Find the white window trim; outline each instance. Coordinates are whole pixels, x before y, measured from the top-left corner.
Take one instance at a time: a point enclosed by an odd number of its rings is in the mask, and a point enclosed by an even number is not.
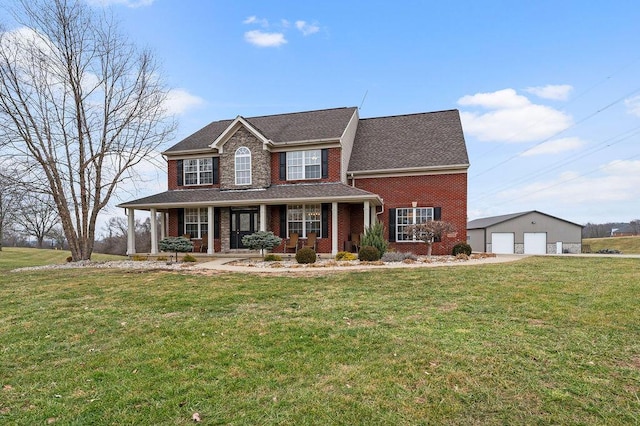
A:
[[[322,179],[322,150],[318,149],[316,150],[294,151],[290,151],[286,152],[286,180],[292,180],[290,181],[301,180],[317,180]],[[291,178],[289,171],[289,154],[302,154],[302,177],[298,178]],[[307,166],[316,166],[316,165],[320,167],[320,175],[317,177],[307,177]],[[312,152],[317,152],[319,164],[311,163],[306,163],[307,154]]]
[[[322,238],[322,204],[302,204],[302,230],[299,236],[301,238],[307,238],[307,231],[306,229],[308,221],[306,217],[307,213],[307,208],[310,207],[316,208],[319,213],[319,220],[314,222],[319,222],[319,229],[317,233],[317,238]],[[287,204],[286,221],[287,231],[287,235],[290,235],[290,223],[292,222],[289,217],[289,210],[291,206]],[[308,232],[314,232],[313,230]],[[294,222],[299,222],[298,220]],[[295,205],[298,206],[298,204]]]
[[[191,239],[198,239],[202,238],[202,232],[203,234],[202,227],[204,225],[208,225],[208,208],[184,208],[184,228],[183,233],[187,233],[187,225],[190,224],[190,225],[197,224],[198,234],[197,236],[191,235]],[[197,222],[187,222],[187,210],[197,210],[197,218],[198,218]],[[206,217],[206,220],[202,220],[203,216]],[[203,210],[206,214],[203,215]]]
[[[247,147],[241,146],[236,151],[234,157],[235,184],[239,186],[246,186],[252,184],[252,172],[251,174],[252,166],[252,158],[251,151]],[[248,171],[249,173],[248,182],[239,183],[238,180],[238,161],[237,163],[238,158],[243,158],[247,157],[249,161],[248,164]],[[242,150],[246,150],[247,154],[238,154]],[[245,170],[239,170],[242,171],[247,171]]]
[[[420,242],[421,240],[417,239],[414,234],[412,239],[409,240],[401,239],[402,233],[399,232],[399,225],[408,226],[416,225],[416,217],[417,219],[416,210],[428,210],[431,212],[426,216],[431,218],[427,220],[433,220],[434,214],[434,207],[409,207],[407,208],[396,208],[395,233],[395,241],[399,243],[411,243]],[[413,219],[412,223],[406,224],[400,224],[399,221],[400,216],[398,213],[399,210],[413,211],[412,218]]]
[[[195,159],[190,159],[185,161],[191,161],[196,160],[196,172],[186,172],[184,165],[183,167],[183,178],[184,186],[193,186],[212,185],[214,180],[213,171],[213,158],[199,158]],[[202,181],[201,174],[206,172],[201,170],[202,166],[202,162],[208,160],[211,162],[211,182],[207,182],[203,183]],[[187,183],[187,173],[193,174],[194,173],[196,174],[197,183]]]

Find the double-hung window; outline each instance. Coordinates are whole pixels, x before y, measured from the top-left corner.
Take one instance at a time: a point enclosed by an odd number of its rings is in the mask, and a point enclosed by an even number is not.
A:
[[[208,229],[208,208],[186,208],[184,211],[185,233],[190,234],[191,238],[202,238],[203,235],[207,233]]]
[[[235,155],[235,185],[251,185],[251,153],[249,149],[245,147],[241,147],[236,150]]]
[[[290,205],[287,209],[287,217],[288,235],[294,233],[298,233],[300,237],[307,237],[310,232],[315,232],[318,237],[321,237],[321,217],[322,213],[321,209],[321,205]]]
[[[212,158],[202,158],[200,159],[187,159],[183,161],[184,181],[185,185],[196,185],[213,184],[213,162]]]
[[[413,233],[409,232],[411,226],[427,222],[434,219],[434,209],[431,207],[423,208],[418,207],[414,208],[396,208],[396,241],[417,241]]]
[[[320,179],[322,175],[321,166],[322,162],[321,155],[321,150],[310,150],[308,151],[292,151],[286,153],[287,175],[287,180]]]

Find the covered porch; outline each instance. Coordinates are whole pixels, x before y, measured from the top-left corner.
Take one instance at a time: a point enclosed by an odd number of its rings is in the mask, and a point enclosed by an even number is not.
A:
[[[284,239],[283,243],[272,251],[279,253],[286,253],[285,244],[293,232],[299,235],[302,245],[312,232],[317,235],[316,252],[332,255],[351,248],[351,235],[361,233],[371,225],[382,211],[383,201],[376,195],[345,184],[306,184],[273,186],[262,190],[222,191],[218,189],[179,190],[169,191],[118,205],[124,209],[128,218],[128,236],[127,255],[137,254],[134,228],[136,211],[149,211],[151,224],[151,257],[159,254],[158,242],[168,236],[188,236],[194,244],[194,252],[205,255],[236,254],[248,252],[242,243],[242,237],[258,231],[270,231]]]

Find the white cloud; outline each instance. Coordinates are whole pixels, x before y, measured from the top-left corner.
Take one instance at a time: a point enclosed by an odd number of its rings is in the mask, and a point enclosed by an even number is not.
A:
[[[640,96],[634,96],[636,97],[632,97],[625,100],[625,105],[627,108],[629,113],[637,116],[640,117]]]
[[[268,20],[263,18],[259,18],[254,15],[247,17],[243,22],[243,24],[256,24],[266,28],[267,26],[268,28],[269,24]]]
[[[457,103],[463,106],[478,107],[491,110],[487,112],[476,112],[464,111],[460,114],[465,132],[476,137],[482,141],[525,142],[546,139],[569,127],[572,123],[571,117],[563,112],[547,106],[532,103],[527,97],[517,94],[514,89],[505,89],[494,92],[463,96]]]
[[[120,5],[132,8],[136,8],[140,7],[151,6],[155,0],[87,0],[87,3],[93,6],[107,7],[113,5]]]
[[[524,157],[547,154],[557,154],[559,153],[578,149],[584,146],[584,142],[577,137],[570,137],[566,138],[562,138],[549,141],[536,146],[528,150],[520,155]]]
[[[261,47],[278,47],[282,45],[287,43],[283,33],[279,33],[277,32],[273,33],[265,32],[258,30],[253,30],[245,33],[244,36],[246,41],[256,46]]]
[[[557,100],[568,100],[570,92],[574,89],[571,85],[545,85],[547,86],[530,87],[526,88],[525,91],[532,94],[544,99]]]
[[[593,176],[582,175],[575,172],[564,172],[554,180],[536,182],[517,189],[501,192],[498,197],[505,199],[521,199],[525,198],[527,202],[534,202],[538,203],[572,205],[577,209],[583,204],[585,208],[606,202],[635,202],[640,196],[640,161],[622,161],[616,160],[599,167],[599,175]]]
[[[179,115],[185,113],[189,109],[204,104],[204,100],[197,96],[191,94],[183,89],[171,89],[168,94],[165,102],[165,106],[169,114],[174,114]]]
[[[295,22],[295,24],[296,28],[300,31],[301,31],[304,36],[307,36],[318,32],[320,28],[316,25],[314,24],[310,24],[305,21],[301,20],[299,20]]]

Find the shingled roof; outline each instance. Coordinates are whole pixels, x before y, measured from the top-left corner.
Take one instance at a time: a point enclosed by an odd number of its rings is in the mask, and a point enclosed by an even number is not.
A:
[[[364,119],[359,121],[355,140],[347,172],[367,172],[400,169],[413,169],[458,166],[468,167],[469,163],[458,110],[445,111]]]
[[[380,201],[377,195],[364,190],[340,183],[319,183],[317,184],[302,184],[276,185],[260,190],[221,190],[217,188],[190,189],[180,190],[171,190],[132,201],[122,203],[117,207],[145,209],[158,207],[163,208],[178,205],[182,206],[186,204],[197,205],[231,206],[239,204],[254,203],[277,204],[302,201],[329,202],[340,200],[347,202],[359,200],[361,201],[368,200],[379,206]]]
[[[357,108],[349,107],[302,112],[245,118],[244,119],[274,143],[298,142],[318,140],[338,140],[343,134]],[[223,120],[213,122],[164,151],[167,153],[206,149],[213,142],[223,133],[234,120]]]

